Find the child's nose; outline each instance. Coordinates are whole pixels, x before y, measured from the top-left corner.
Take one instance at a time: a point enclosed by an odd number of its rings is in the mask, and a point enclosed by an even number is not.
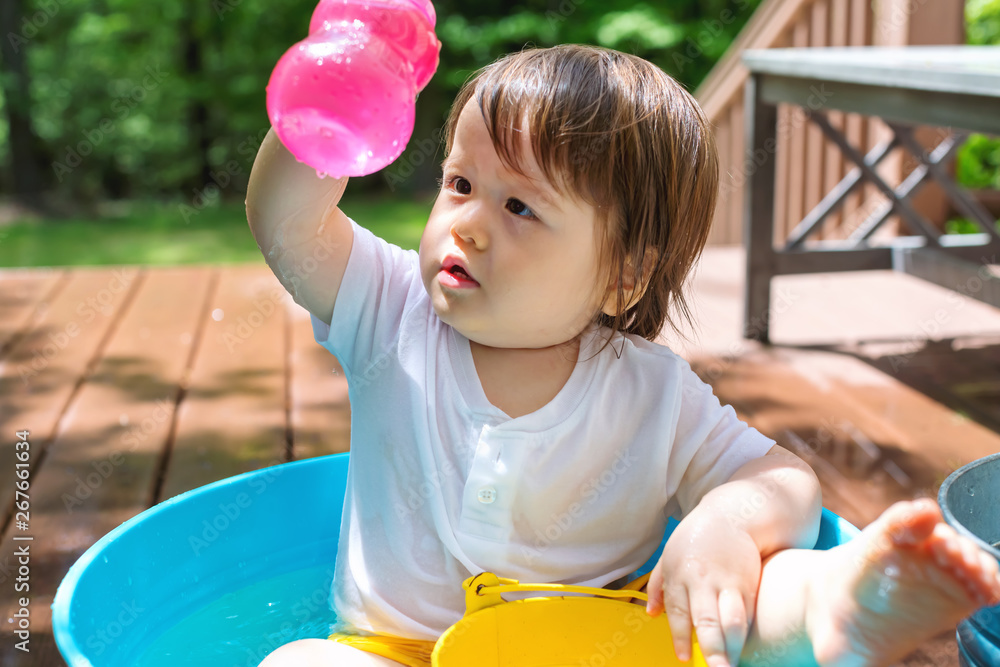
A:
[[[452,232],[453,236],[481,250],[485,248],[488,242],[488,235],[487,231],[488,225],[487,216],[480,206],[472,206],[466,205],[457,215],[452,224]]]

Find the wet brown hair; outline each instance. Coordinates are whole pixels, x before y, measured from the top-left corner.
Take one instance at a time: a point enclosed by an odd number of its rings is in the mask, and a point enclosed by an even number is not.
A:
[[[593,46],[564,45],[509,54],[475,73],[460,90],[446,123],[446,155],[451,152],[459,115],[473,96],[478,104],[498,155],[507,167],[523,175],[519,137],[522,130],[528,131],[532,151],[547,180],[565,193],[577,196],[598,209],[598,257],[605,276],[599,276],[601,290],[617,281],[617,316],[599,312],[594,315],[599,325],[654,341],[666,322],[679,334],[678,324],[670,315],[672,310],[691,323],[683,287],[707,240],[718,192],[718,155],[709,121],[695,100],[680,84],[656,66],[635,56]],[[649,282],[638,302],[624,309],[636,292],[625,293],[622,283],[629,265]]]

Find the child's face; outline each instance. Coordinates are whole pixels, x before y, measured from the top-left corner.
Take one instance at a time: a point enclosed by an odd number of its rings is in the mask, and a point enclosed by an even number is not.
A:
[[[606,293],[603,287],[598,291],[599,277],[595,226],[598,222],[594,207],[578,198],[563,194],[545,179],[524,135],[521,155],[530,180],[505,167],[495,151],[478,106],[473,100],[463,109],[458,120],[452,150],[444,166],[443,185],[422,236],[419,250],[422,279],[438,316],[469,339],[487,346],[511,348],[540,348],[566,342],[582,332],[600,309]],[[459,260],[473,280],[460,280],[447,271],[449,257]]]

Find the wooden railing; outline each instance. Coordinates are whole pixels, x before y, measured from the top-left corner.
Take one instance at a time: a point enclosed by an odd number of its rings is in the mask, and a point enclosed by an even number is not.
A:
[[[746,155],[744,136],[744,86],[748,73],[740,58],[745,49],[797,47],[956,44],[964,43],[964,0],[764,0],[732,45],[694,94],[715,126],[720,155],[720,194],[709,245],[730,245],[743,243],[742,207],[745,181],[754,168],[753,156]],[[788,233],[854,165],[845,161],[837,147],[825,139],[820,130],[807,122],[800,107],[779,107],[779,131],[776,149],[775,240],[783,240]],[[818,238],[843,238],[886,200],[868,184],[851,195],[838,215],[830,217]],[[830,120],[864,153],[892,135],[878,118],[831,111]],[[931,185],[914,197],[914,206],[934,222],[943,223],[949,208],[942,193]],[[898,149],[884,160],[877,171],[889,182],[897,185],[916,164],[909,155]],[[933,146],[940,137],[927,130],[917,134],[926,146]],[[885,227],[885,234],[893,234],[897,225],[890,221]]]

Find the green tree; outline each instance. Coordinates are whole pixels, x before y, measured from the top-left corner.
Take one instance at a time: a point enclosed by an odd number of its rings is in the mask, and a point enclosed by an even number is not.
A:
[[[315,0],[285,0],[278,5],[248,0],[182,0],[151,5],[135,0],[0,0],[5,23],[20,40],[21,52],[9,56],[5,48],[0,103],[7,117],[6,140],[0,143],[0,161],[7,166],[3,187],[25,191],[31,163],[38,166],[35,179],[50,190],[47,200],[66,200],[78,206],[109,198],[161,198],[198,208],[223,199],[242,200],[255,153],[269,126],[265,108],[266,84],[279,57],[306,35]],[[594,43],[634,53],[657,63],[693,91],[745,23],[760,0],[678,0],[669,4],[582,0],[487,0],[475,3],[435,2],[442,49],[438,73],[420,96],[413,140],[401,159],[381,173],[357,181],[352,189],[423,191],[433,188],[440,158],[440,130],[454,93],[473,70],[512,50],[568,42]]]
[[[959,150],[956,159],[956,173],[958,181],[966,187],[1000,189],[1000,140],[980,134],[972,134]],[[1000,0],[968,0],[966,5],[967,41],[968,45],[989,46],[1000,46]]]

